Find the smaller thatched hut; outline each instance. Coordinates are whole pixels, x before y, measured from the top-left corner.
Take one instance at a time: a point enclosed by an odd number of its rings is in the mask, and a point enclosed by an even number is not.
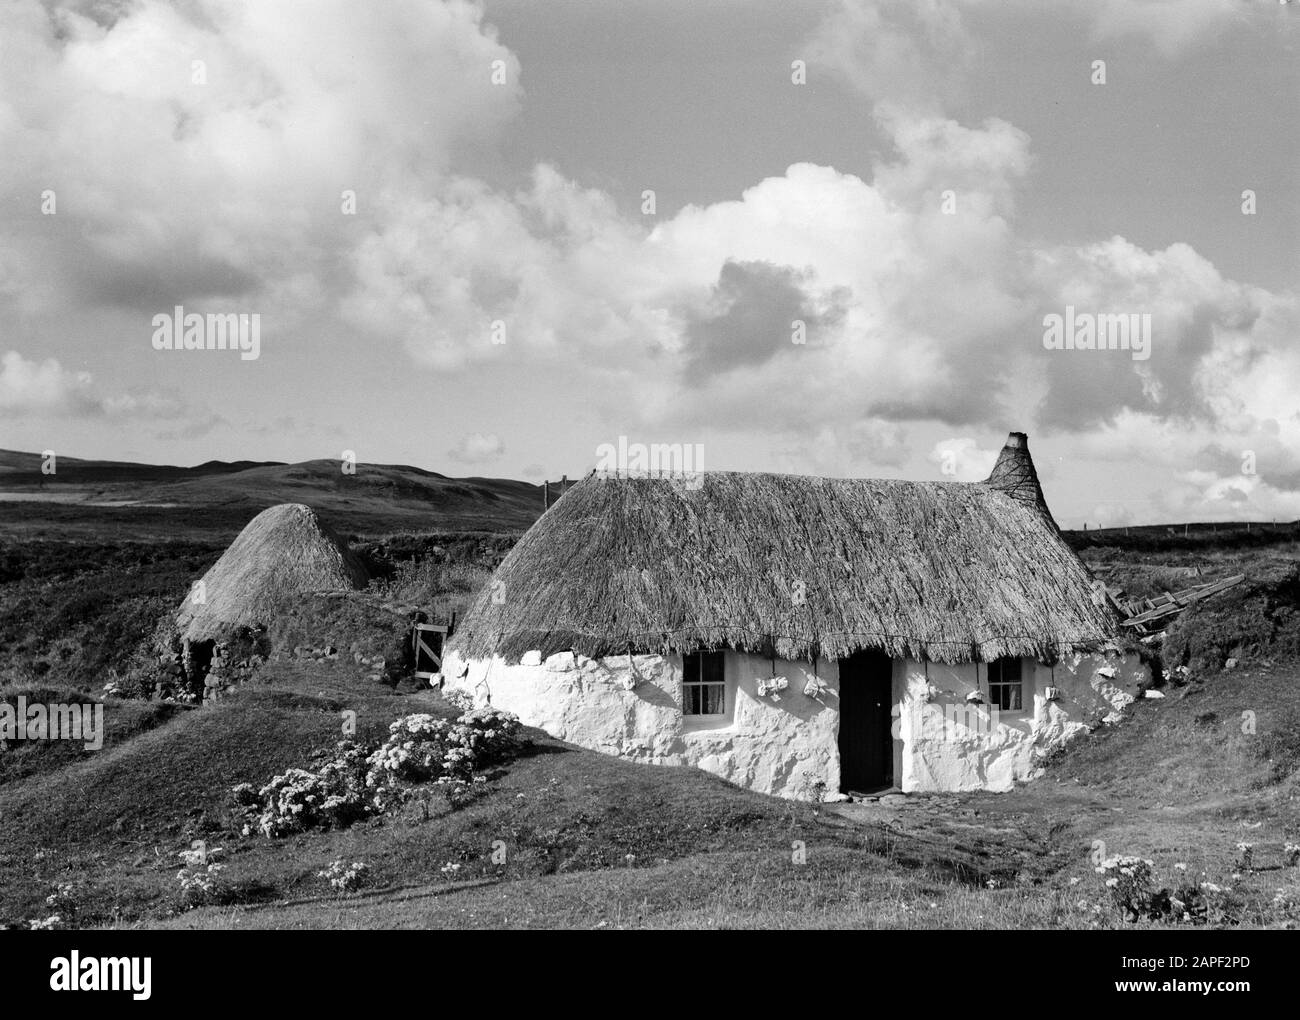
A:
[[[1117,622],[1048,512],[1023,433],[1011,433],[988,481],[971,484],[707,472],[698,485],[663,477],[589,476],[559,499],[513,548],[453,634],[444,663],[444,681],[573,743],[657,764],[691,764],[763,792],[805,798],[893,787],[911,790],[1004,789],[1034,773],[1043,752],[1130,700],[1146,674],[1115,652]]]
[[[244,658],[258,653],[255,636],[308,593],[347,591],[365,587],[369,579],[367,570],[342,540],[305,504],[281,504],[262,511],[243,529],[223,555],[192,588],[174,617],[174,644],[178,644],[183,672],[191,685],[198,688],[212,667],[214,657],[228,658],[224,645],[237,643]]]

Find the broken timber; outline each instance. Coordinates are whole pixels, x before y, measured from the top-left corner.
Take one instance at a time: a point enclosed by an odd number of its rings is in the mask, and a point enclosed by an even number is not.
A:
[[[1122,592],[1106,588],[1106,600],[1123,616],[1122,626],[1134,629],[1143,634],[1147,634],[1164,629],[1173,618],[1194,603],[1229,589],[1245,580],[1245,574],[1239,574],[1214,582],[1195,586],[1172,593],[1167,592],[1153,599],[1143,599],[1126,602],[1121,598]]]

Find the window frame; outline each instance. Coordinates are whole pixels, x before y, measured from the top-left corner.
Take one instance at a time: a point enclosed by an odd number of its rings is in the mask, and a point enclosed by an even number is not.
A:
[[[681,709],[683,719],[688,723],[698,722],[705,723],[725,722],[730,720],[730,701],[727,678],[727,657],[725,651],[703,649],[695,652],[683,653],[681,687]],[[704,691],[711,687],[721,687],[721,713],[692,712],[688,709],[692,701],[688,696],[688,689],[695,688]],[[716,679],[705,679],[705,667],[706,657],[716,657]],[[708,695],[702,692],[700,704],[706,706]],[[694,660],[694,679],[690,676]]]
[[[997,709],[1001,713],[1022,713],[1026,711],[1025,666],[1022,657],[1006,656],[986,663],[985,673],[989,707]],[[1000,692],[1017,691],[1017,697],[1005,699],[1018,702],[1017,707],[1003,707],[1003,699],[995,694],[995,688]],[[1015,663],[1016,680],[1003,679],[1008,665]]]

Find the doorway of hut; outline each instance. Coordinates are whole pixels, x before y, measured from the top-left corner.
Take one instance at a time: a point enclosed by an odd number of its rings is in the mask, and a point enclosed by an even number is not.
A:
[[[892,660],[881,651],[861,651],[839,661],[839,679],[840,709],[838,747],[840,756],[841,792],[848,794],[868,794],[891,788],[893,784],[893,741],[891,729],[892,685]]]

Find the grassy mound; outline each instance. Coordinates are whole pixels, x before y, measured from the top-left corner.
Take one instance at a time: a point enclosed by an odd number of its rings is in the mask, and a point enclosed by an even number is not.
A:
[[[1300,564],[1293,560],[1270,560],[1256,563],[1246,581],[1183,612],[1167,632],[1162,654],[1167,666],[1188,665],[1195,671],[1218,670],[1232,657],[1240,661],[1265,657],[1284,658],[1300,657]]]
[[[0,787],[39,775],[53,772],[82,761],[89,761],[104,749],[113,748],[168,721],[184,709],[174,704],[110,699],[99,700],[76,690],[41,686],[21,686],[0,689],[0,701],[16,707],[22,697],[27,704],[68,704],[103,705],[102,749],[88,749],[83,742],[63,740],[14,741],[0,751]]]

